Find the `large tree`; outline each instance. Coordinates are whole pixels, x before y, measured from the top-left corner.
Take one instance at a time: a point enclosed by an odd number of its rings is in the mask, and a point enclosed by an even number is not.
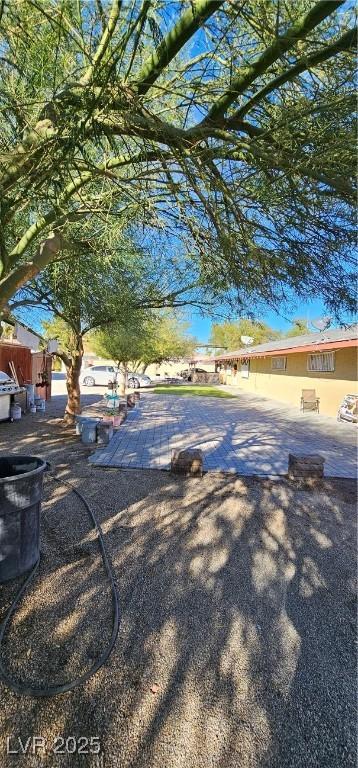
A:
[[[81,409],[79,379],[84,351],[84,338],[96,328],[111,324],[120,315],[124,322],[130,323],[131,313],[140,300],[138,293],[138,274],[132,272],[129,264],[124,264],[120,257],[107,260],[99,260],[94,254],[85,258],[79,256],[73,257],[70,273],[65,262],[50,264],[38,279],[29,284],[18,300],[13,303],[14,309],[28,305],[47,311],[52,316],[52,320],[43,322],[46,338],[58,338],[59,344],[57,355],[63,362],[66,368],[67,405],[65,411],[66,420],[71,421]]]
[[[133,372],[142,367],[142,374],[150,364],[155,363],[159,364],[166,361],[182,359],[186,357],[191,357],[198,343],[196,339],[188,334],[188,324],[167,312],[147,312],[139,309],[132,317],[133,322],[129,326],[124,323],[119,322],[110,327],[100,329],[93,334],[90,341],[92,349],[101,356],[114,360],[120,364],[131,365]]]
[[[110,251],[108,241],[106,253],[98,254],[91,250],[72,256],[70,270],[66,260],[54,262],[24,288],[16,294],[9,308],[13,315],[29,310],[45,311],[52,319],[44,323],[46,338],[58,338],[60,343],[57,355],[65,364],[68,397],[65,416],[70,421],[80,410],[80,392],[79,379],[84,351],[84,341],[90,333],[99,328],[106,328],[110,338],[113,332],[112,327],[119,321],[128,334],[133,333],[140,320],[152,317],[154,310],[167,306],[174,307],[177,301],[181,304],[180,288],[174,279],[170,287],[157,259],[153,260],[148,253],[137,249],[128,239],[118,238],[113,244]],[[113,233],[109,227],[106,235]]]
[[[210,337],[210,344],[214,345],[219,348],[219,351],[230,351],[239,349],[243,347],[242,336],[252,337],[254,345],[274,340],[280,338],[280,332],[274,330],[265,323],[251,320],[246,318],[243,318],[235,322],[225,322],[212,325]]]
[[[0,313],[17,290],[60,255],[68,258],[71,271],[74,253],[86,239],[89,220],[103,233],[110,218],[128,228],[135,217],[143,217],[143,238],[158,232],[158,242],[170,247],[197,286],[211,283],[218,291],[235,289],[237,306],[260,299],[280,305],[292,289],[301,296],[319,295],[334,312],[354,307],[353,283],[349,273],[352,248],[355,162],[353,118],[355,103],[353,66],[356,35],[352,20],[352,3],[341,0],[296,0],[295,4],[278,0],[181,0],[112,0],[111,4],[85,0],[24,0],[12,3],[0,2],[0,58],[2,69],[0,92],[0,222]],[[77,222],[75,238],[71,222]]]

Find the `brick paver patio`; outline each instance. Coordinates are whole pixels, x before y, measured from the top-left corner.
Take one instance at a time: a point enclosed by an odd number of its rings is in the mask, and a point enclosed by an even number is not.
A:
[[[166,396],[147,393],[141,395],[140,405],[133,411],[129,412],[127,420],[115,433],[108,446],[96,451],[90,459],[91,463],[103,466],[134,468],[169,469],[172,449],[195,447],[203,449],[205,470],[224,471],[248,475],[278,475],[287,473],[288,453],[318,453],[325,457],[325,472],[326,476],[347,477],[356,477],[356,429],[353,425],[339,423],[331,418],[309,413],[301,414],[299,410],[271,400],[245,393],[231,399],[220,400],[215,398]]]

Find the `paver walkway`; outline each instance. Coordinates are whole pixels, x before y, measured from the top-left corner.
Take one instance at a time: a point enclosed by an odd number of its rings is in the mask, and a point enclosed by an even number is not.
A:
[[[103,466],[160,469],[169,469],[172,449],[191,447],[201,448],[204,455],[204,469],[234,472],[245,475],[278,475],[287,473],[288,452],[319,453],[326,459],[325,472],[326,476],[347,477],[356,477],[356,429],[353,425],[338,423],[334,419],[314,414],[301,414],[299,410],[281,403],[246,393],[232,399],[222,400],[204,397],[164,396],[146,393],[142,394],[139,407],[129,413],[126,421],[115,433],[108,446],[95,452],[90,459],[91,463]]]

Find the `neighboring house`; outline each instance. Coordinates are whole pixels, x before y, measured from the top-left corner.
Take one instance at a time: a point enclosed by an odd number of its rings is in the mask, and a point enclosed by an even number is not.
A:
[[[320,413],[335,417],[345,395],[357,393],[357,362],[358,326],[354,325],[346,329],[337,329],[279,340],[245,348],[219,355],[209,361],[214,360],[222,382],[252,392],[299,406],[303,389],[315,389],[320,402]],[[201,365],[209,359],[196,357],[191,360],[191,366]]]
[[[166,376],[175,378],[176,376],[180,375],[182,371],[189,369],[189,364],[190,362],[188,358],[184,358],[180,360],[173,360],[165,361],[159,364],[154,363],[147,366],[145,372],[154,382],[156,378],[162,378]],[[209,371],[214,371],[214,364],[212,363],[201,366],[204,369]]]
[[[109,360],[99,357],[94,354],[89,353],[85,353],[83,357],[82,364],[82,370],[90,366],[95,365],[115,365],[115,362],[113,360]],[[62,360],[61,367],[62,372],[66,372],[66,367]]]
[[[145,374],[148,376],[154,381],[158,378],[162,378],[166,376],[175,378],[182,371],[189,368],[189,358],[178,360],[171,360],[158,364],[154,363],[145,367]],[[82,370],[92,365],[116,365],[115,361],[101,358],[90,352],[86,352],[83,357]],[[214,365],[213,363],[201,366],[204,369],[210,371],[214,371]],[[129,369],[134,371],[137,366],[133,363],[128,364]],[[138,371],[142,372],[143,366],[141,363],[138,367]],[[65,371],[65,367],[62,362],[62,371]]]

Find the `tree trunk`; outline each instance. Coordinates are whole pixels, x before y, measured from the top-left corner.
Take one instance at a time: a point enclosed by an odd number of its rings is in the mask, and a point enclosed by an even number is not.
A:
[[[127,362],[123,364],[124,373],[121,377],[119,392],[120,396],[125,398],[125,416],[127,416],[127,405],[126,392],[128,381],[128,367]]]
[[[126,393],[127,384],[128,380],[128,367],[126,363],[124,363],[122,367],[123,367],[124,372],[121,376],[120,383],[119,392],[120,396],[124,397]]]
[[[84,353],[82,337],[77,338],[77,347],[76,352],[72,355],[68,364],[66,364],[66,384],[68,396],[64,418],[67,423],[73,423],[77,414],[81,413],[80,388],[79,379],[82,365],[83,353]]]

